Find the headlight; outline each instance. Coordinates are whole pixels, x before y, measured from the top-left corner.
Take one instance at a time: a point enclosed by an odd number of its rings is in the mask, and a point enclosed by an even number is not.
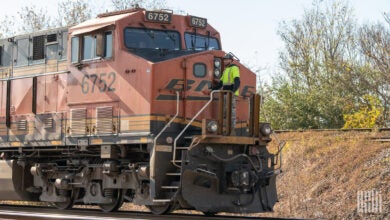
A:
[[[272,132],[272,130],[270,124],[262,124],[260,130],[261,133],[265,136],[269,136]]]
[[[219,59],[215,59],[214,62],[214,66],[218,68],[221,66],[221,61]]]
[[[219,69],[215,69],[214,71],[214,75],[215,77],[219,77],[220,75],[220,70]]]
[[[217,132],[218,128],[218,124],[214,121],[210,121],[209,123],[208,121],[207,127],[207,131],[211,133],[213,133]]]

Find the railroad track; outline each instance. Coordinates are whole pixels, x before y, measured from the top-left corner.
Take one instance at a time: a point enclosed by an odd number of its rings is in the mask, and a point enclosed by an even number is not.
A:
[[[147,212],[125,211],[121,211],[110,213],[104,213],[99,210],[95,209],[85,209],[77,208],[69,210],[60,210],[53,208],[45,206],[28,206],[4,205],[0,205],[0,219],[25,219],[32,220],[51,219],[72,220],[81,219],[85,220],[89,219],[100,220],[98,219],[111,220],[148,219],[217,219],[215,220],[225,219],[287,219],[291,220],[295,218],[282,218],[260,217],[233,216],[221,215],[217,215],[212,217],[208,216],[192,214],[174,214],[159,216],[157,216]]]
[[[289,130],[275,130],[275,133],[280,133],[297,132],[314,132],[331,131],[338,131],[347,132],[351,131],[364,132],[371,132],[375,131],[380,132],[390,131],[390,128],[357,128],[353,129],[307,129]]]
[[[370,139],[374,140],[372,141],[381,142],[390,142],[390,137],[375,137]]]
[[[144,212],[126,211],[121,211],[110,213],[104,213],[99,210],[93,209],[82,209],[60,210],[54,209],[56,208],[37,206],[26,206],[4,205],[0,205],[0,219],[15,220],[35,220],[50,219],[73,220],[97,220],[95,219],[104,220],[142,220],[140,219],[152,220],[156,219],[161,220],[167,219],[168,220],[182,219],[197,220],[213,219],[217,220],[228,219],[232,219],[237,220],[242,219],[246,220],[250,219],[263,220],[280,219],[291,220],[296,218],[282,218],[260,217],[231,216],[215,216],[211,217],[202,215],[186,214],[174,214],[159,216]]]
[[[379,128],[377,129],[316,129],[296,130],[275,130],[274,132],[277,134],[285,133],[302,132],[327,132],[331,131],[336,132],[352,132],[350,131],[359,132],[378,132],[382,134],[382,133],[386,136],[369,137],[365,137],[363,138],[368,139],[377,142],[390,142],[390,138],[389,134],[390,128]]]

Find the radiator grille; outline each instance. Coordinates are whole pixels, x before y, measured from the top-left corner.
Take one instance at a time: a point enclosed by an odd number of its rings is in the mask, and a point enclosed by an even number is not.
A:
[[[70,131],[71,135],[85,135],[87,134],[86,113],[87,113],[85,108],[81,109],[71,109],[71,116]]]
[[[50,43],[58,41],[57,40],[57,34],[50,34],[48,35],[47,36],[47,42]]]
[[[97,117],[96,126],[96,133],[99,134],[109,134],[113,132],[113,110],[112,106],[107,106],[109,107],[100,107],[96,108],[96,119]]]
[[[44,58],[44,47],[45,39],[43,35],[41,36],[37,36],[33,37],[33,60],[39,60]]]

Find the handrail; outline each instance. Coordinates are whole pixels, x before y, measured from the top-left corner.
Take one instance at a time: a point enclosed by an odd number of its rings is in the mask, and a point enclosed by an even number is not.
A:
[[[153,147],[151,157],[153,158],[155,157],[156,149],[157,140],[162,133],[166,130],[177,117],[179,113],[179,91],[176,91],[177,98],[176,101],[176,113],[172,119],[171,117],[171,119],[164,127],[156,136],[153,140]],[[155,168],[153,167],[151,167],[150,172],[150,178],[153,179],[155,178]]]
[[[61,74],[67,74],[71,72],[67,70],[63,70],[65,71],[61,71],[51,72],[43,73],[27,75],[13,77],[5,78],[1,78],[0,81],[4,81],[15,80],[19,79],[30,78],[44,76],[54,75]]]
[[[179,113],[179,91],[176,91],[177,98],[176,101],[177,105],[176,103],[176,114],[174,116],[164,127],[156,136],[154,139],[153,143],[154,143],[153,151],[154,151],[157,140],[159,137],[170,125],[177,117]]]
[[[198,112],[183,129],[174,140],[173,157],[172,161],[173,165],[179,168],[180,168],[180,166],[176,164],[175,160],[176,158],[176,154],[177,142],[178,140],[188,128],[192,123],[206,108],[213,100],[213,97],[214,93],[219,92],[226,92],[223,90],[215,90],[210,93],[210,98],[209,100]]]

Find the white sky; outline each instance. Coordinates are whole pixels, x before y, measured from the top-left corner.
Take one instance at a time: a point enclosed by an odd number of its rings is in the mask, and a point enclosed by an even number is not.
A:
[[[303,13],[305,8],[310,8],[313,0],[242,0],[238,1],[228,0],[167,0],[168,5],[175,10],[179,9],[196,16],[207,18],[209,23],[221,33],[223,49],[228,52],[232,52],[238,56],[244,63],[249,63],[261,67],[267,67],[268,74],[275,70],[278,63],[278,52],[282,49],[283,45],[277,34],[278,27],[280,22],[295,19],[300,19]],[[390,12],[390,0],[350,0],[351,5],[355,11],[355,15],[359,22],[384,22],[383,12]],[[43,7],[56,12],[57,0],[12,0],[12,2],[0,0],[2,7],[0,7],[0,16],[7,15],[16,15],[16,12],[26,3]],[[100,9],[98,11],[105,11],[105,8],[109,9],[111,0],[94,0],[92,5]]]

